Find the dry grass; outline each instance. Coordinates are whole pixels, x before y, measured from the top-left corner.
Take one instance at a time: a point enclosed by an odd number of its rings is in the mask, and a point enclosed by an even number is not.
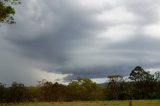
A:
[[[126,101],[101,101],[85,102],[43,102],[31,103],[27,103],[11,104],[0,104],[3,106],[129,106],[129,101],[125,100]],[[133,106],[160,106],[160,100],[134,100],[133,102]]]

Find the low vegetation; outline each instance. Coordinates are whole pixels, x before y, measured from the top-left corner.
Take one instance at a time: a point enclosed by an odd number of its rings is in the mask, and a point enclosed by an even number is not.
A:
[[[7,103],[28,102],[61,102],[82,101],[94,101],[115,100],[127,100],[131,99],[135,100],[139,100],[144,99],[142,100],[149,99],[160,99],[160,79],[159,81],[160,76],[160,72],[156,72],[155,74],[151,74],[143,69],[142,67],[138,66],[136,68],[131,71],[130,76],[128,80],[124,80],[123,76],[117,75],[108,76],[109,80],[110,81],[102,85],[97,84],[93,82],[88,78],[81,78],[72,81],[67,85],[60,84],[56,82],[56,83],[49,82],[45,80],[40,81],[38,85],[36,86],[28,87],[23,84],[15,82],[13,82],[11,86],[5,86],[7,85],[1,83],[0,86],[0,102],[3,103]]]

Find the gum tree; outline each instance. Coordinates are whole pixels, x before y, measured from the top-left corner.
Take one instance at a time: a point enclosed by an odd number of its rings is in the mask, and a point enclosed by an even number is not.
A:
[[[4,23],[13,24],[15,23],[14,17],[13,17],[15,13],[15,9],[14,9],[13,5],[18,4],[20,4],[20,1],[18,0],[0,0],[0,23]]]

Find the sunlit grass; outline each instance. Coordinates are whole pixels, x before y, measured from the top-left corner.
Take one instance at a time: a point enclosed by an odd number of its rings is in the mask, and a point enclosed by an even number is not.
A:
[[[2,104],[0,105],[9,106],[129,106],[129,101],[125,100],[126,101],[99,101],[83,102],[39,102],[29,103],[25,103],[9,104]],[[134,100],[132,101],[133,105],[131,106],[160,106],[160,100]]]

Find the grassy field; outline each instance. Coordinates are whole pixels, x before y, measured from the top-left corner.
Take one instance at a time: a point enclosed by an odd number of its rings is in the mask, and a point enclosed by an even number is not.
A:
[[[129,106],[129,101],[96,101],[94,102],[52,102],[48,103],[50,102],[44,103],[46,102],[31,103],[27,103],[11,104],[1,104],[0,106]],[[160,106],[160,100],[135,100],[137,101],[133,101],[133,105],[131,106]]]

